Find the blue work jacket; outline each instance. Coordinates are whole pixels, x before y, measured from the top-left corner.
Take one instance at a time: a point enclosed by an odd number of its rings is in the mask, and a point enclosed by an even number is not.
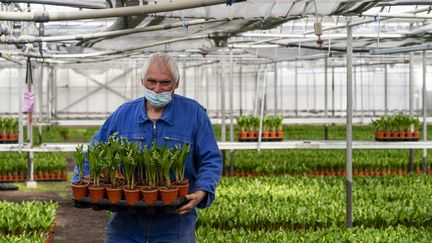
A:
[[[222,172],[222,158],[216,142],[211,123],[204,108],[194,100],[178,95],[173,95],[173,99],[165,108],[159,120],[153,121],[148,118],[145,103],[145,98],[140,98],[123,104],[116,111],[111,114],[93,138],[91,143],[98,141],[107,141],[109,136],[118,131],[120,136],[125,137],[131,142],[139,142],[151,149],[153,140],[160,146],[166,144],[170,149],[176,145],[189,144],[191,145],[185,168],[185,176],[190,182],[189,193],[199,190],[207,191],[207,195],[196,207],[203,208],[210,206],[215,197],[215,191]],[[153,214],[115,212],[109,222],[106,242],[194,242],[195,224],[197,215],[195,209],[186,215],[168,214],[161,212]],[[75,167],[73,182],[78,180],[78,171]],[[85,175],[90,174],[87,160],[85,166]]]

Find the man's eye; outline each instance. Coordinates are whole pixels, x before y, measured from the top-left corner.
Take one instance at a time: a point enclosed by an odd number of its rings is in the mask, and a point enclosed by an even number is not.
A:
[[[158,83],[154,80],[147,80],[148,83],[154,84]]]

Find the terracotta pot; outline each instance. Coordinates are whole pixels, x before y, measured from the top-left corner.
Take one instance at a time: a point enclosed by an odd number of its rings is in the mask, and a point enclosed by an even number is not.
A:
[[[78,181],[78,183],[71,183],[72,190],[73,194],[73,199],[78,200],[80,200],[88,195],[88,185],[90,185],[86,182],[81,182],[81,185]]]
[[[96,203],[105,198],[105,188],[103,187],[98,187],[94,185],[88,187],[89,191],[89,194],[92,202]]]
[[[272,131],[271,133],[270,131],[270,136],[271,138],[275,138],[277,134],[277,132],[276,131]]]
[[[1,136],[1,140],[7,140],[8,136],[7,133],[2,133]]]
[[[413,134],[412,132],[406,132],[406,137],[408,138],[412,138]]]
[[[165,187],[160,189],[160,192],[162,199],[164,205],[169,205],[174,201],[177,199],[178,192],[178,188],[177,187],[173,187],[169,188]]]
[[[126,201],[127,201],[128,205],[133,205],[141,199],[141,194],[142,196],[140,189],[136,188],[131,190],[129,186],[124,186],[123,189]]]
[[[382,131],[376,131],[375,134],[375,138],[380,139],[384,138],[384,132]]]
[[[391,138],[392,133],[388,131],[387,130],[384,134],[385,138]]]
[[[284,132],[282,131],[278,131],[277,133],[277,137],[281,139],[283,139],[284,136]]]
[[[420,132],[419,131],[415,131],[413,134],[413,137],[417,139],[419,138],[420,134]]]
[[[178,189],[178,197],[183,197],[188,194],[189,184],[187,183],[185,184],[177,185]]]
[[[243,138],[247,138],[248,137],[248,133],[246,132],[240,132],[240,137]]]
[[[149,186],[141,189],[141,191],[143,198],[144,202],[149,206],[153,204],[153,202],[157,200],[159,195],[159,189],[155,187],[151,187]]]
[[[269,138],[270,136],[270,132],[263,132],[262,135],[263,138]]]
[[[9,133],[8,136],[9,140],[16,141],[17,139],[17,134],[15,133]]]
[[[405,138],[406,136],[406,132],[405,131],[401,131],[400,133],[399,131],[399,137],[401,138]]]
[[[251,138],[256,138],[257,137],[255,132],[248,132],[248,137]]]
[[[392,132],[392,137],[395,138],[399,138],[399,132]]]
[[[123,189],[120,187],[113,188],[111,187],[106,187],[107,196],[109,201],[114,204],[118,202],[118,201],[122,199],[123,193]]]

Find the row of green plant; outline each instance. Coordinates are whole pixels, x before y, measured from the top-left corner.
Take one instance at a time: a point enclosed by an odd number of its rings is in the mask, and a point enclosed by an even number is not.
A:
[[[344,171],[346,167],[346,152],[343,150],[327,150],[299,149],[297,150],[264,150],[260,152],[252,150],[243,150],[235,151],[234,162],[235,170],[250,173],[257,173],[262,175],[293,174],[309,174],[321,171]],[[409,150],[377,150],[353,150],[353,171],[396,171],[409,169]],[[423,166],[422,150],[414,150],[414,170],[422,170]],[[432,162],[432,153],[428,153],[427,160]],[[227,164],[231,163],[228,160]]]
[[[337,177],[317,177],[288,176],[284,177],[230,178],[223,177],[217,191],[217,198],[210,208],[198,211],[199,216],[196,227],[211,228],[217,230],[245,229],[249,232],[282,230],[289,231],[303,231],[332,228],[332,227],[345,228],[346,219],[345,190],[345,179]],[[410,176],[362,177],[354,176],[353,181],[352,207],[353,223],[354,227],[375,228],[381,228],[402,226],[423,228],[430,227],[432,220],[432,209],[430,205],[432,176],[412,175]]]
[[[237,122],[237,130],[241,132],[255,132],[259,130],[260,124],[260,117],[256,116],[240,116],[236,118]],[[263,131],[267,132],[274,131],[281,131],[283,130],[283,126],[282,122],[283,120],[282,116],[264,116],[262,125]]]
[[[61,172],[65,171],[67,166],[65,158],[65,154],[61,153],[53,152],[51,153],[34,153],[34,172],[35,174],[47,172]],[[20,174],[24,175],[27,171],[27,153],[11,152],[2,152],[0,155],[0,174]]]
[[[96,186],[101,186],[100,180],[103,178],[105,181],[110,183],[114,186],[117,184],[116,173],[120,167],[125,178],[127,186],[131,188],[135,188],[137,181],[142,185],[171,187],[170,172],[173,171],[177,183],[181,183],[184,179],[185,167],[186,160],[190,150],[190,145],[177,145],[173,148],[167,148],[166,145],[160,147],[154,142],[151,148],[141,146],[141,143],[132,143],[115,135],[110,136],[108,142],[95,143],[87,148],[87,157],[89,164],[91,178]],[[74,154],[74,158],[80,173],[81,181],[83,178],[84,159],[86,155],[83,150],[83,146],[78,146]]]
[[[401,131],[410,132],[418,131],[420,128],[420,122],[418,118],[413,116],[398,114],[400,115],[387,116],[383,116],[376,120],[372,121],[372,125],[373,125],[376,131],[384,131],[397,132]]]
[[[51,226],[54,223],[56,211],[58,204],[53,202],[27,201],[28,202],[17,203],[4,201],[0,201],[0,239],[3,238],[23,237],[25,238],[35,236],[39,236],[48,233]],[[43,238],[39,238],[40,241]]]
[[[24,235],[24,234],[19,236],[15,235],[6,235],[4,236],[0,235],[0,242],[15,243],[29,243],[42,242],[43,239],[47,239],[48,235],[47,233],[42,233],[36,234],[30,233]]]
[[[197,242],[207,243],[221,243],[230,242],[234,243],[253,242],[327,242],[331,243],[338,242],[357,242],[380,243],[396,243],[419,242],[432,242],[432,227],[408,227],[401,225],[393,227],[378,228],[371,228],[355,227],[351,229],[347,229],[342,227],[332,227],[297,231],[276,229],[271,231],[250,231],[246,229],[221,230],[208,227],[201,227],[197,229]]]
[[[0,117],[0,129],[1,133],[6,134],[14,133],[18,133],[18,125],[19,123],[17,118],[7,117]]]

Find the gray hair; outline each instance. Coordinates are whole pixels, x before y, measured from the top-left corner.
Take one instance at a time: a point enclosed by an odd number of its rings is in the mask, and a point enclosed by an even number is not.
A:
[[[180,75],[177,63],[170,55],[163,53],[158,53],[151,55],[145,63],[142,70],[142,77],[140,78],[144,79],[146,75],[151,64],[159,64],[157,65],[168,67],[169,70],[174,81],[177,82],[179,81]]]

